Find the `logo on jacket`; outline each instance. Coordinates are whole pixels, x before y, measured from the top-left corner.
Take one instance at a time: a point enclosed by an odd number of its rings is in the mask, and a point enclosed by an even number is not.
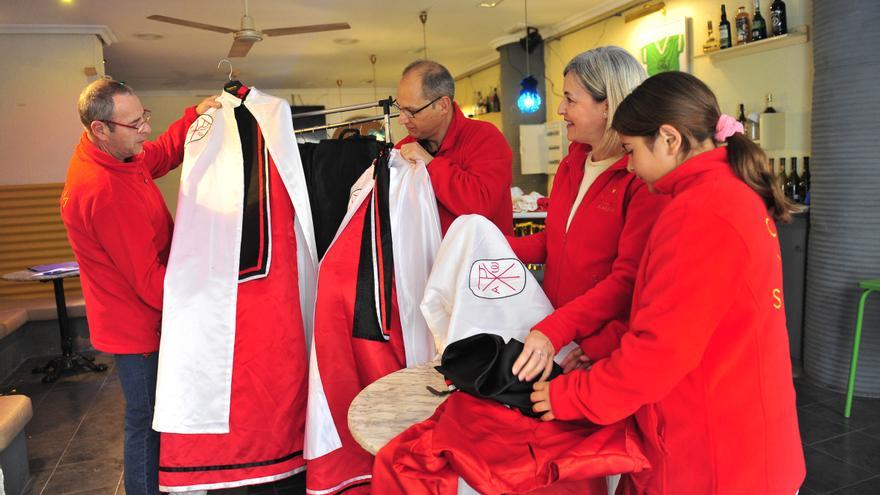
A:
[[[190,127],[187,136],[186,143],[187,145],[195,141],[202,140],[208,132],[212,126],[213,122],[213,117],[209,115],[203,114],[198,117],[198,118]]]
[[[496,299],[510,297],[520,293],[524,290],[526,282],[526,268],[518,259],[512,258],[504,259],[484,259],[475,261],[471,268],[469,278],[469,288],[475,296],[488,299]]]

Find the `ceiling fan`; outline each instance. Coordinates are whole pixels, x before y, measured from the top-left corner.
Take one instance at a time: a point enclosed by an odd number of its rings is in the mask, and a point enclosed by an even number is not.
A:
[[[245,0],[245,12],[241,19],[241,28],[237,30],[229,28],[181,19],[160,15],[151,15],[146,19],[227,34],[234,33],[234,40],[227,57],[243,57],[247,55],[254,43],[262,40],[264,35],[269,36],[278,36],[350,29],[350,25],[346,23],[335,23],[279,28],[260,30],[256,29],[253,18],[248,13],[248,0]]]

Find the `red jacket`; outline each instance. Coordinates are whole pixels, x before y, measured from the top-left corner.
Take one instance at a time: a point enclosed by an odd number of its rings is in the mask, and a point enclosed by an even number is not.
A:
[[[449,226],[458,216],[468,214],[479,214],[489,219],[504,233],[509,235],[513,233],[512,203],[510,192],[512,177],[512,154],[506,139],[495,126],[489,123],[466,118],[458,106],[454,103],[452,120],[438,151],[427,167],[437,201],[442,231],[446,232]],[[408,136],[396,144],[396,148],[416,140]]]
[[[173,227],[172,219],[162,196],[152,179],[164,175],[182,162],[185,135],[189,126],[197,117],[194,107],[155,141],[144,143],[143,152],[128,162],[122,162],[98,149],[84,133],[72,157],[61,199],[61,213],[75,257],[79,263],[91,340],[95,348],[108,353],[130,354],[158,351],[164,278]]]
[[[724,147],[691,158],[653,185],[656,190],[673,195],[652,231],[636,281],[629,328],[610,357],[599,361],[588,371],[575,371],[550,381],[551,408],[559,420],[586,418],[598,424],[610,424],[634,413],[646,439],[646,451],[653,470],[633,475],[629,482],[639,494],[794,494],[804,480],[805,467],[798,427],[782,293],[781,257],[775,225],[761,199],[731,171]]]
[[[619,337],[615,327],[605,323],[618,319],[627,320],[635,276],[647,238],[657,216],[669,199],[665,196],[651,194],[644,183],[626,170],[627,157],[622,158],[595,179],[578,207],[567,233],[566,225],[584,174],[584,164],[590,149],[589,145],[572,143],[558,170],[554,183],[544,231],[530,236],[518,238],[508,237],[513,250],[522,261],[529,263],[545,263],[543,289],[556,310],[534,327],[548,336],[557,350],[573,340],[580,341],[586,355],[594,360],[608,355],[618,345]]]

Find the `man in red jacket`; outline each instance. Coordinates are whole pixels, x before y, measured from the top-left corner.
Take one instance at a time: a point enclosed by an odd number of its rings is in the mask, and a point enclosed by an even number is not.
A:
[[[85,129],[72,157],[61,199],[61,213],[69,239],[80,268],[91,341],[95,348],[115,355],[117,370],[126,400],[124,465],[126,494],[158,494],[158,434],[151,429],[155,391],[164,278],[172,231],[172,218],[154,181],[182,163],[185,137],[190,124],[208,108],[221,106],[211,97],[190,109],[154,142],[148,142],[150,111],[144,108],[130,87],[113,80],[101,79],[87,86],[80,95],[78,105],[80,119]]]
[[[505,234],[513,235],[512,205],[510,190],[512,179],[512,153],[506,139],[493,124],[466,118],[454,100],[455,83],[448,70],[439,63],[427,60],[417,60],[406,67],[399,83],[395,105],[399,112],[399,123],[406,127],[409,135],[396,145],[403,157],[413,163],[425,162],[437,200],[441,226],[444,233],[458,216],[466,214],[479,214],[489,219]]]

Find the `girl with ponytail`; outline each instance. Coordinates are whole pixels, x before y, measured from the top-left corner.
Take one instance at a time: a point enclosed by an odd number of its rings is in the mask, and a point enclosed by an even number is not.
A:
[[[656,192],[672,197],[654,224],[637,275],[629,325],[618,349],[586,370],[578,370],[535,385],[534,410],[544,413],[543,419],[586,420],[605,425],[634,414],[643,436],[651,469],[623,477],[621,493],[682,494],[795,494],[804,480],[805,466],[798,426],[783,302],[781,261],[775,220],[788,221],[793,208],[776,185],[763,151],[742,134],[742,127],[730,116],[721,114],[714,93],[698,79],[683,72],[664,72],[646,80],[621,102],[611,122],[629,159],[627,166]]]

